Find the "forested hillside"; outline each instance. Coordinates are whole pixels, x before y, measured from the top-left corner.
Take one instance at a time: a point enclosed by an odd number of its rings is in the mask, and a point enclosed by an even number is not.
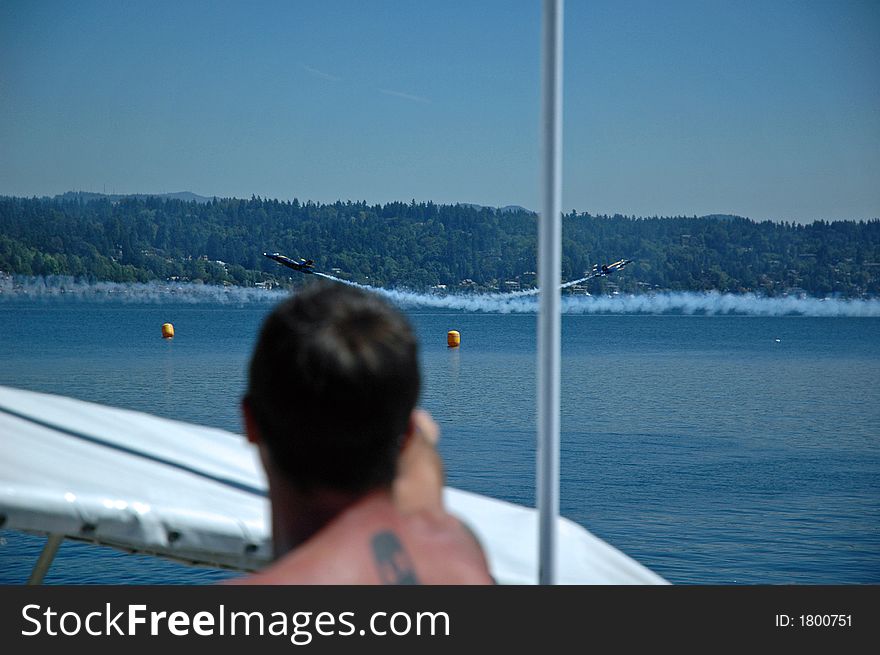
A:
[[[259,282],[284,282],[298,275],[261,256],[266,251],[314,259],[318,269],[369,284],[425,289],[441,284],[451,289],[507,289],[535,284],[536,216],[528,211],[426,203],[371,205],[349,202],[318,204],[259,199],[218,199],[202,202],[146,197],[88,199],[75,195],[53,199],[0,198],[0,272],[28,275],[69,275],[84,279],[122,282],[178,279],[217,284],[253,285]],[[838,294],[853,297],[880,294],[880,221],[800,224],[761,222],[729,216],[648,218],[593,216],[572,212],[563,218],[563,279],[580,278],[593,264],[628,258],[636,261],[614,278],[592,281],[591,291],[699,290],[754,291],[770,295],[804,292],[819,296]]]

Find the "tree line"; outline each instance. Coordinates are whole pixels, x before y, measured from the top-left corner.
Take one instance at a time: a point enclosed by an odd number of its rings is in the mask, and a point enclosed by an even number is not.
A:
[[[267,251],[316,260],[316,268],[360,283],[423,290],[444,285],[447,289],[500,290],[535,284],[537,216],[529,211],[422,202],[375,204],[339,201],[331,204],[263,199],[214,199],[205,203],[153,197],[98,198],[69,195],[50,198],[0,197],[0,271],[29,276],[66,275],[89,281],[139,282],[173,280],[240,285],[297,283],[302,277],[261,256]],[[758,222],[734,216],[662,217],[597,216],[573,211],[563,216],[563,280],[581,277],[595,264],[626,258],[635,262],[613,277],[592,280],[586,287],[590,292],[668,290],[754,292],[770,295],[804,292],[813,295],[871,296],[880,293],[880,220],[798,223]]]

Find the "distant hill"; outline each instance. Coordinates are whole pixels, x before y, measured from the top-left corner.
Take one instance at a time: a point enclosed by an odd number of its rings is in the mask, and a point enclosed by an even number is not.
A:
[[[58,199],[0,197],[0,271],[24,275],[68,275],[84,279],[123,282],[162,280],[248,285],[299,283],[302,277],[261,256],[266,251],[314,259],[316,268],[349,280],[377,286],[425,289],[440,286],[471,291],[528,288],[536,283],[537,215],[521,208],[393,202],[382,205],[336,201],[331,203],[225,198],[210,202],[178,202],[167,198],[198,199],[194,194],[115,196],[70,193]],[[614,277],[593,279],[581,290],[593,293],[642,293],[655,290],[752,292],[770,296],[807,293],[816,296],[838,295],[850,297],[880,296],[880,220],[820,222],[805,225],[754,221],[724,214],[695,217],[635,218],[570,212],[563,217],[562,279],[574,280],[597,265],[625,258],[635,261]],[[80,199],[117,198],[86,203]]]
[[[194,201],[198,203],[205,203],[210,202],[213,198],[206,197],[187,191],[159,194],[108,194],[80,191],[69,191],[63,194],[56,195],[55,199],[66,200],[81,200],[87,202],[102,199],[107,199],[111,201],[117,201],[128,198],[140,199],[153,198],[180,200],[187,202]]]
[[[532,210],[528,209],[518,205],[510,205],[499,208],[498,209],[503,213],[518,212],[522,212],[530,214],[537,214]]]
[[[726,221],[743,220],[748,220],[741,216],[726,214],[712,214],[699,217],[707,220]]]
[[[533,211],[518,205],[509,205],[502,207],[485,206],[472,203],[458,203],[460,206],[470,208],[479,211],[483,209],[490,209],[504,213],[518,213],[520,212],[530,214],[537,214]]]

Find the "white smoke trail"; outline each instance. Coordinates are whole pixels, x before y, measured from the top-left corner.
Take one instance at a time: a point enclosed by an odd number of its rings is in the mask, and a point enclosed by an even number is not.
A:
[[[29,277],[0,275],[0,301],[18,299],[61,299],[142,303],[164,303],[171,302],[241,304],[256,302],[277,302],[289,295],[286,291],[250,287],[220,286],[181,282],[122,283],[106,282],[89,283],[65,276]]]
[[[735,294],[713,291],[704,293],[692,292],[669,292],[641,295],[583,297],[579,296],[564,298],[562,307],[563,313],[582,314],[610,313],[617,314],[678,314],[774,316],[795,315],[817,317],[880,317],[880,300],[792,297],[766,297],[753,294]]]
[[[675,314],[777,316],[795,315],[818,317],[880,317],[880,299],[824,299],[805,297],[766,297],[753,294],[733,294],[714,292],[664,292],[639,295],[591,296],[562,296],[562,311],[567,314]],[[25,298],[49,299],[66,298],[94,301],[219,303],[234,304],[279,302],[290,294],[285,290],[271,290],[249,287],[223,287],[203,284],[154,282],[124,284],[104,282],[90,284],[67,277],[29,278],[0,275],[0,301]],[[537,289],[509,293],[459,294],[437,295],[404,290],[379,288],[344,280],[328,274],[315,272],[316,276],[375,292],[404,309],[428,308],[467,312],[498,313],[537,313]],[[566,288],[595,277],[591,275],[560,285]]]
[[[880,317],[880,300],[840,299],[823,299],[804,297],[766,297],[753,294],[735,294],[712,292],[667,292],[638,295],[592,296],[562,296],[562,311],[566,314],[677,314],[777,316],[795,315],[821,317]],[[536,313],[538,309],[537,289],[505,294],[462,294],[436,295],[372,287],[344,280],[325,274],[319,274],[323,277],[378,293],[403,308],[422,307],[484,313]],[[564,289],[592,278],[595,274],[560,285]]]

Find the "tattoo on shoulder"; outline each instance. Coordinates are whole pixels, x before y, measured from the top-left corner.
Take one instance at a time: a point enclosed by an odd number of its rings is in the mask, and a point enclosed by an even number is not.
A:
[[[392,531],[382,531],[374,535],[371,540],[371,545],[381,583],[388,585],[411,585],[420,584],[415,572],[414,564],[398,538]]]

